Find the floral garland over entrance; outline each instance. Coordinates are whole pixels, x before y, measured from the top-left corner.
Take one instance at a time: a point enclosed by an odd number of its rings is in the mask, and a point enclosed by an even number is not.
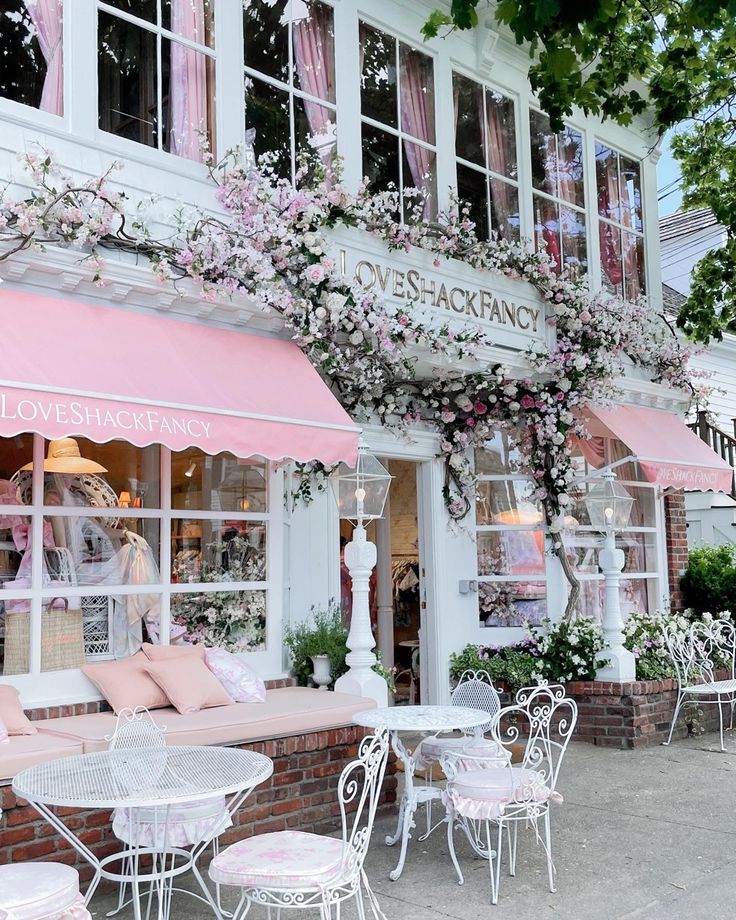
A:
[[[364,184],[353,195],[341,184],[339,171],[328,175],[319,164],[303,167],[295,187],[277,178],[266,156],[256,168],[232,153],[209,167],[221,213],[184,208],[168,219],[175,227],[172,237],[161,241],[148,228],[146,207],[130,208],[124,194],[111,189],[111,172],[81,183],[61,173],[49,155],[29,154],[22,158],[34,184],[30,198],[4,198],[0,210],[0,262],[21,250],[50,243],[86,248],[98,284],[104,284],[102,249],[130,251],[147,256],[161,280],[192,279],[208,299],[247,295],[280,315],[296,341],[356,421],[373,421],[404,430],[420,424],[439,431],[446,471],[444,495],[450,517],[460,520],[470,511],[475,494],[470,449],[483,446],[498,430],[507,431],[520,456],[520,468],[536,481],[533,498],[540,503],[552,534],[559,532],[573,481],[572,452],[573,438],[587,436],[581,410],[587,405],[608,405],[618,397],[616,382],[629,362],[647,369],[652,377],[692,396],[696,391],[686,365],[692,350],[680,344],[671,328],[642,301],[633,304],[606,294],[591,294],[585,281],[566,271],[556,275],[551,258],[523,243],[479,239],[465,209],[456,200],[430,224],[422,220],[422,192],[410,189],[404,206],[405,222],[398,222],[399,202],[396,191],[372,194]],[[406,251],[418,246],[440,258],[458,259],[482,272],[495,272],[532,283],[548,305],[547,322],[556,329],[553,348],[537,344],[528,351],[529,376],[515,379],[502,365],[480,366],[479,349],[494,344],[483,331],[460,324],[428,318],[419,305],[391,306],[339,275],[325,231],[339,224],[360,228],[382,239],[390,249]],[[421,353],[435,356],[446,369],[474,359],[477,369],[469,372],[438,369],[418,377],[415,360]],[[577,583],[560,540],[554,537],[554,547],[572,587],[567,614],[575,612]]]

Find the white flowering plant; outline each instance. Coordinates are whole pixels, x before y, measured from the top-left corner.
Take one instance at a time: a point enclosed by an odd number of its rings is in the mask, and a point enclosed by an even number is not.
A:
[[[541,627],[528,627],[536,642],[539,655],[539,668],[534,677],[554,682],[565,682],[595,679],[597,669],[606,662],[599,656],[604,647],[604,639],[602,629],[599,623],[589,618],[580,618],[573,621],[561,621],[553,624],[548,618]]]
[[[96,284],[104,285],[104,248],[147,256],[162,283],[186,278],[198,286],[205,301],[244,295],[276,314],[349,413],[358,422],[376,421],[397,429],[426,426],[439,432],[445,468],[444,496],[449,516],[456,521],[468,514],[475,499],[475,480],[469,459],[470,449],[483,446],[499,430],[507,431],[520,456],[520,467],[536,481],[535,499],[543,505],[547,525],[555,532],[571,500],[573,436],[587,437],[581,406],[611,404],[621,396],[616,381],[624,376],[627,362],[646,369],[651,376],[702,402],[704,391],[687,369],[692,348],[680,342],[664,316],[656,314],[644,299],[631,303],[606,293],[590,293],[586,279],[565,268],[557,273],[553,258],[529,242],[479,237],[465,205],[452,195],[448,208],[431,221],[421,220],[421,194],[411,190],[406,223],[399,222],[400,196],[394,187],[375,194],[365,180],[354,194],[343,186],[339,159],[329,172],[316,156],[298,171],[295,185],[277,177],[271,155],[262,156],[255,168],[235,150],[218,162],[207,157],[218,211],[202,207],[181,208],[165,217],[130,204],[123,193],[110,188],[110,172],[84,181],[62,173],[48,152],[21,155],[33,186],[30,196],[15,200],[7,189],[0,203],[0,262],[22,250],[54,244],[82,249]],[[337,225],[356,227],[383,240],[389,249],[408,252],[413,246],[432,253],[437,267],[443,259],[457,259],[483,272],[524,280],[536,288],[546,305],[546,324],[555,331],[554,344],[535,343],[527,352],[530,375],[520,379],[502,365],[481,365],[479,352],[495,343],[479,326],[428,315],[419,303],[390,304],[341,274],[327,231]],[[553,544],[573,588],[567,614],[574,610],[576,581],[559,540]],[[433,369],[419,371],[419,354],[441,359]],[[314,491],[305,483],[305,468],[297,485],[298,496],[309,499]],[[163,240],[151,228],[163,220],[175,229]]]

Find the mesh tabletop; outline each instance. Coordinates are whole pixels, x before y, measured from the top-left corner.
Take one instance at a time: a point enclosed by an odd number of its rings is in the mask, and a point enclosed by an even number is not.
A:
[[[171,804],[232,794],[248,789],[266,780],[273,771],[273,762],[264,755],[239,749],[207,746],[171,746],[157,749],[119,750],[86,754],[43,763],[22,771],[13,780],[13,790],[17,795],[30,801],[48,805],[110,808],[152,804]]]
[[[375,728],[385,727],[392,731],[427,731],[436,732],[449,730],[474,728],[488,722],[489,714],[483,710],[454,706],[411,705],[380,708],[362,711],[353,715],[353,722],[364,727]]]

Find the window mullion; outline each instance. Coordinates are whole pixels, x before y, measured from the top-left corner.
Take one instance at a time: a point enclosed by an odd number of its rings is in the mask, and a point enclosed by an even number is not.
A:
[[[45,443],[43,437],[35,433],[33,440],[32,505],[31,530],[31,547],[35,548],[31,556],[31,585],[33,592],[31,600],[29,640],[29,673],[36,674],[41,673],[42,615],[42,589],[44,552],[43,529],[44,467]]]
[[[172,482],[171,471],[171,452],[169,448],[161,446],[160,451],[160,488],[162,513],[160,531],[160,572],[161,594],[160,617],[160,642],[165,645],[170,644],[171,600],[171,593],[170,589],[172,565],[171,560],[171,535],[172,531],[171,522],[171,486]]]

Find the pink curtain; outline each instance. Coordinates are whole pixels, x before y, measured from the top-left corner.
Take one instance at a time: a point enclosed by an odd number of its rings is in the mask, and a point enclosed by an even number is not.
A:
[[[25,6],[35,28],[41,50],[47,67],[42,94],[40,109],[56,115],[63,115],[63,40],[62,9],[61,0],[25,0]]]
[[[488,161],[489,169],[501,176],[507,175],[509,159],[509,139],[504,122],[503,103],[499,104],[493,98],[491,94],[487,92],[486,96]],[[503,230],[507,226],[512,207],[512,189],[507,183],[491,179],[491,190],[493,202],[500,227],[496,228],[503,234]]]
[[[598,164],[598,206],[599,214],[613,220],[620,220],[618,209],[621,204],[619,197],[617,155],[609,151],[610,155],[604,162]],[[619,287],[623,279],[620,245],[620,230],[599,219],[599,234],[601,261],[603,270],[614,287]]]
[[[202,161],[203,157],[200,141],[200,132],[207,130],[208,122],[207,63],[205,55],[172,40],[171,47],[170,98],[171,114],[171,128],[170,151],[186,159]],[[171,17],[172,31],[192,41],[204,43],[206,25],[204,7],[204,0],[171,0]]]
[[[622,243],[622,257],[626,289],[624,294],[627,299],[634,300],[641,294],[641,289],[637,251],[638,238],[633,234],[624,232],[621,237]],[[631,212],[632,204],[629,197],[628,187],[621,175],[619,179],[619,201],[621,212],[621,222],[624,227],[632,227]]]
[[[335,102],[335,75],[333,21],[332,9],[321,4],[306,5],[303,12],[293,23],[294,59],[301,88],[312,96],[330,102]],[[334,117],[332,110],[308,100],[302,101],[312,136],[328,135],[327,123]],[[321,152],[323,159],[329,159],[334,150],[331,144]]]
[[[534,196],[534,205],[536,209],[535,220],[535,243],[537,251],[542,248],[541,243],[545,242],[547,255],[554,260],[556,271],[560,271],[562,262],[559,238],[559,220],[557,216],[557,205],[544,199]],[[541,207],[547,209],[546,214],[542,211]]]
[[[402,45],[400,51],[400,62],[401,88],[400,99],[402,128],[405,133],[428,143],[434,143],[435,138],[433,82],[431,76],[431,59],[420,53],[407,48]],[[433,173],[434,152],[417,144],[405,142],[404,146],[414,186],[419,189],[428,187],[428,180],[424,177]],[[425,217],[431,213],[433,205],[428,196],[425,205]]]

